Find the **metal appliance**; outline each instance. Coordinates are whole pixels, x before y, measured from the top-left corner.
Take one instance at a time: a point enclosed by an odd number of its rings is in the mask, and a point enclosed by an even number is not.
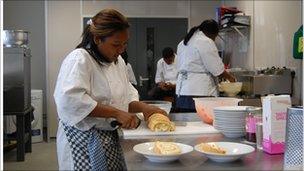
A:
[[[31,106],[31,92],[30,69],[30,59],[31,55],[30,53],[30,49],[26,48],[16,47],[4,47],[3,62],[3,70],[4,74],[3,78],[4,82],[4,111],[7,112],[17,112],[25,110]]]
[[[298,106],[300,107],[292,107],[288,108],[287,117],[286,130],[285,143],[284,164],[284,170],[302,170],[303,168],[303,106]]]
[[[292,94],[292,92],[294,72],[287,68],[279,68],[271,67],[273,68],[269,68],[257,71],[258,72],[253,72],[243,73],[236,75],[237,80],[241,82],[243,82],[242,92],[245,96],[252,97],[261,96],[269,94]]]
[[[29,36],[29,32],[24,30],[4,30],[3,33],[3,45],[6,47],[25,47],[27,46],[29,41],[28,36]]]
[[[25,110],[31,107],[31,76],[30,78],[31,73],[30,64],[31,52],[28,46],[27,47],[28,42],[27,31],[23,31],[19,30],[16,31],[12,30],[5,30],[3,39],[5,43],[3,49],[3,75],[4,87],[3,91],[4,95],[3,97],[4,105],[4,112],[20,112]]]

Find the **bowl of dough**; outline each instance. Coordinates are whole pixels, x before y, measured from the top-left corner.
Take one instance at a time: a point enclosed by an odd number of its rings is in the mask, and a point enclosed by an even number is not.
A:
[[[231,97],[235,97],[242,89],[242,84],[243,86],[242,82],[222,82],[219,84],[219,88],[221,92],[222,90],[227,96]]]

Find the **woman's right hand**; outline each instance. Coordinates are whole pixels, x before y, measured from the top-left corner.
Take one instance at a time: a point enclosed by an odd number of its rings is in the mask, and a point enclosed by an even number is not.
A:
[[[225,70],[220,76],[221,77],[226,79],[230,81],[231,82],[236,82],[236,78],[230,73]]]
[[[127,129],[135,129],[138,125],[138,121],[139,123],[138,119],[135,114],[125,112],[121,111],[122,112],[119,112],[116,116],[117,121],[123,125],[120,127]]]

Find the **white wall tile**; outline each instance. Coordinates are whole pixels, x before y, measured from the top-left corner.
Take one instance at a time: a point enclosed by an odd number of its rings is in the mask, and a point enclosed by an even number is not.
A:
[[[82,2],[83,6],[82,11],[83,15],[93,16],[94,15],[102,9],[107,8],[113,8],[118,10],[126,16],[131,17],[154,17],[152,16],[159,17],[163,17],[168,16],[175,17],[179,16],[186,17],[188,16],[188,10],[187,6],[188,2],[186,0],[182,1],[147,1],[89,1],[85,0],[83,1]]]
[[[191,27],[196,26],[201,24],[201,22],[207,19],[215,19],[216,15],[216,8],[220,6],[221,5],[221,1],[219,0],[214,0],[212,1],[190,1],[190,17],[191,23],[190,25]]]

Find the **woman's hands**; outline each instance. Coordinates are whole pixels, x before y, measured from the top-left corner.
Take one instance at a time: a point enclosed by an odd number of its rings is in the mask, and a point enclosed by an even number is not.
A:
[[[115,118],[117,121],[118,122],[122,124],[122,126],[120,127],[127,129],[133,129],[137,127],[140,122],[140,121],[135,114],[126,112],[113,107],[108,105],[104,105],[99,103],[97,105],[89,115],[91,117],[111,118]]]
[[[163,110],[155,106],[146,104],[146,103],[138,101],[134,101],[129,104],[129,112],[133,113],[137,113],[142,112],[144,116],[145,121],[147,121],[152,114],[157,113],[163,114],[164,116],[168,117],[168,114]]]
[[[225,70],[220,76],[219,74],[219,76],[228,80],[231,82],[236,82],[236,78],[230,73]]]
[[[165,115],[167,118],[168,114],[166,113],[167,112],[155,106],[146,104],[145,103],[146,107],[144,107],[143,112],[142,110],[144,117],[145,121],[147,121],[151,115],[153,115],[155,113],[159,113]]]
[[[135,114],[125,112],[121,111],[118,114],[117,112],[116,118],[118,122],[122,124],[122,126],[120,127],[127,129],[133,129],[137,128],[137,127],[139,123],[137,122],[140,122]]]
[[[176,85],[169,82],[159,82],[158,85],[158,87],[165,91],[172,90],[174,89]]]

